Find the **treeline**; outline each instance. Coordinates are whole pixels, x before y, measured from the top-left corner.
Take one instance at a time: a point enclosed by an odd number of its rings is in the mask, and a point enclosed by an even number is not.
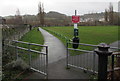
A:
[[[67,15],[52,11],[51,11],[47,13],[44,12],[44,7],[42,3],[39,3],[38,6],[38,13],[35,15],[27,15],[29,14],[23,15],[21,17],[20,12],[18,9],[15,16],[11,16],[5,17],[6,21],[5,23],[8,24],[16,25],[17,24],[28,24],[34,26],[70,26],[74,24],[71,21],[71,16],[67,16]],[[85,14],[80,16],[80,23],[77,25],[87,26],[91,26],[95,25],[93,26],[102,25],[120,25],[120,13],[118,12],[114,12],[113,10],[113,6],[110,2],[110,4],[107,10],[106,8],[105,11],[100,13],[95,13]]]
[[[113,12],[113,17],[110,21],[110,17],[107,15],[107,19],[105,14],[106,14],[106,13],[97,13],[86,14],[80,17],[81,19],[81,21],[78,25],[88,26],[91,25],[89,26],[93,25],[97,26],[98,25],[120,25],[119,21],[120,23],[120,19],[119,14],[118,12]],[[50,13],[45,13],[44,22],[44,26],[70,26],[74,24],[71,22],[71,16],[67,16],[63,14],[61,14],[57,12],[48,12]],[[38,15],[24,15],[22,16],[18,16],[18,17],[16,16],[6,17],[6,24],[15,24],[13,25],[20,24],[29,24],[33,26],[41,26],[41,23],[40,23]],[[108,14],[108,11],[107,13]],[[101,14],[103,15],[100,15]],[[97,18],[99,19],[96,19]]]

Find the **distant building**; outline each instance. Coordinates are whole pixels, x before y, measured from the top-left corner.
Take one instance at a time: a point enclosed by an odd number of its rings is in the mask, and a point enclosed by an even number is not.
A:
[[[106,20],[104,18],[100,18],[99,21],[104,22]]]

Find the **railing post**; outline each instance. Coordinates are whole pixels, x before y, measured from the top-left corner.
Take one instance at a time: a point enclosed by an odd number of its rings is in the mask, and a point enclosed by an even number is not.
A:
[[[112,67],[111,65],[112,69],[111,80],[112,81],[114,80],[114,55],[112,55]]]
[[[68,66],[68,60],[69,62],[68,56],[69,58],[68,46],[69,43],[67,41],[66,48],[67,52],[66,56],[67,54],[66,59],[66,64],[67,68],[65,69],[70,69]]]
[[[46,79],[48,79],[48,45],[46,48]]]
[[[31,68],[31,57],[30,48],[30,44],[29,42],[28,46],[29,58],[29,65]]]
[[[15,43],[15,47],[16,59],[18,59],[18,52],[17,43],[18,42],[14,41]]]
[[[95,52],[93,52],[93,74],[95,74],[95,61],[96,57],[95,56]]]
[[[108,56],[109,56],[113,53],[110,51],[109,50],[110,47],[106,44],[104,43],[100,43],[97,49],[95,49],[95,51],[98,55],[98,81],[101,81],[103,78],[103,80],[107,80],[107,70]]]
[[[5,40],[3,38],[2,41],[2,45],[3,55],[4,53],[4,44]]]

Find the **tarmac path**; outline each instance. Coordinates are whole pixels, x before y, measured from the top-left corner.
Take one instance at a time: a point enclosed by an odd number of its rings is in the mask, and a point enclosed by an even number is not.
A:
[[[44,45],[47,45],[48,47],[48,62],[49,60],[48,69],[48,79],[89,79],[89,74],[82,72],[84,71],[79,69],[73,68],[72,68],[68,70],[66,68],[66,57],[65,59],[66,55],[66,48],[60,40],[51,34],[44,30],[40,28],[39,29],[41,32],[44,38]],[[25,79],[43,79],[43,76],[39,73],[35,72],[33,73],[29,76]],[[45,51],[45,49],[41,50],[44,51]]]

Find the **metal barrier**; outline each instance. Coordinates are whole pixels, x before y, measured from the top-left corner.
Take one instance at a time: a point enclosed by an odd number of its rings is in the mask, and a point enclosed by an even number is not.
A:
[[[120,74],[120,61],[119,63],[120,59],[120,52],[113,52],[113,55],[112,53],[111,58],[110,56],[108,60],[110,61],[110,62],[108,66],[109,66],[108,75],[108,79],[112,80],[113,81],[115,79],[120,79],[118,74]],[[116,48],[117,50],[119,49],[117,48]],[[115,73],[116,72],[118,73]],[[116,74],[117,74],[117,75],[116,76]]]
[[[11,47],[14,48],[14,52],[16,55],[16,59],[21,58],[23,61],[24,59],[24,62],[28,64],[31,70],[33,70],[40,73],[40,74],[45,75],[46,78],[48,78],[48,46],[38,44],[25,42],[13,40],[12,42],[14,42],[10,45],[8,44],[7,46],[11,48]],[[39,50],[37,50],[32,48],[36,48],[36,46],[39,47]],[[41,48],[42,49],[45,48],[45,51],[43,52],[41,52]]]
[[[93,73],[98,74],[98,67],[99,69],[98,64],[98,53],[97,55],[94,51],[99,45],[86,44],[82,43],[78,43],[68,42],[67,45],[67,68],[72,67],[78,68],[84,70],[84,71],[88,71]],[[115,58],[114,60],[115,55],[113,54],[110,56],[109,55],[108,61],[109,59],[108,64],[108,70],[109,68],[108,73],[110,70],[109,66],[110,67],[112,67],[113,72],[114,70],[114,66]],[[79,44],[80,45],[80,49],[76,49],[72,48],[73,47],[69,45],[73,45],[71,44]],[[112,52],[115,53],[113,52],[118,51],[119,48],[120,50],[120,48],[114,47],[110,47],[110,50],[114,51]],[[82,50],[82,48],[81,50],[82,46],[93,47],[88,50]],[[113,73],[112,77],[114,75]]]
[[[98,73],[97,69],[98,71],[98,62],[97,64],[98,60],[98,56],[94,51],[84,50],[79,49],[75,49],[71,47],[71,49],[69,45],[72,44],[76,44],[72,42],[68,42],[70,43],[67,43],[67,66],[69,69],[69,66],[82,69],[85,71],[88,71],[94,73]],[[98,45],[93,45],[89,44],[79,43],[79,45],[87,46],[91,46],[93,48],[91,49],[95,49]]]

